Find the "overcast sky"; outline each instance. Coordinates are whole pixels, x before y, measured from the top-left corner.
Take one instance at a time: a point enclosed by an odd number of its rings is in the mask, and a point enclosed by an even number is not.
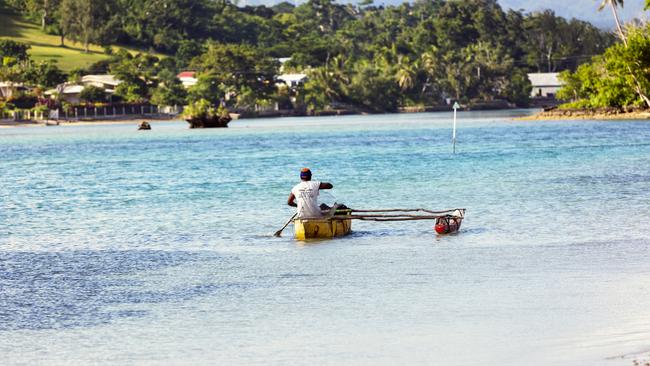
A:
[[[613,17],[609,8],[604,9],[600,12],[596,11],[601,1],[602,0],[537,0],[533,1],[527,0],[499,0],[500,4],[505,8],[511,8],[517,10],[522,9],[526,12],[537,11],[547,9],[552,9],[557,14],[569,19],[574,17],[580,19],[589,21],[602,28],[613,28],[614,24]],[[648,12],[643,12],[643,6],[644,0],[626,0],[624,8],[620,12],[621,18],[625,21],[635,18],[640,18],[647,17]],[[239,5],[257,5],[261,4],[270,5],[283,1],[281,0],[239,0]],[[403,2],[402,0],[375,0],[375,4],[399,4]],[[289,2],[296,4],[304,2],[304,0],[289,0]],[[342,3],[354,2],[354,0],[337,0]]]

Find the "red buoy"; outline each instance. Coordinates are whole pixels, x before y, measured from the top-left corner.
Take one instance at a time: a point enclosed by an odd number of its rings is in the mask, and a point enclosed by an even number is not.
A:
[[[435,231],[439,234],[447,234],[457,232],[460,228],[462,222],[462,218],[449,215],[444,216],[436,218],[436,223],[434,227]]]

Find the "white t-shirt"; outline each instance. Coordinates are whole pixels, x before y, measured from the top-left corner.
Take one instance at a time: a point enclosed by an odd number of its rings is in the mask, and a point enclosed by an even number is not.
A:
[[[291,192],[296,197],[297,205],[298,218],[308,218],[321,217],[322,215],[318,202],[319,189],[321,182],[319,181],[302,181],[292,188]]]

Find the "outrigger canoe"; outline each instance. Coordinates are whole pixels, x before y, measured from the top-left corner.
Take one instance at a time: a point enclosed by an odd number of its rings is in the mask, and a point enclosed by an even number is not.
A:
[[[448,234],[458,232],[465,215],[465,209],[455,209],[440,211],[432,211],[424,208],[406,209],[357,210],[345,207],[344,209],[336,208],[327,211],[323,209],[323,216],[316,218],[298,218],[294,220],[295,238],[298,240],[303,240],[315,238],[332,238],[346,235],[351,232],[352,220],[379,221],[400,221],[423,220],[435,220],[436,222],[434,229],[439,234]]]
[[[319,238],[326,239],[348,235],[351,231],[352,225],[352,220],[344,217],[350,215],[350,210],[336,210],[336,218],[328,217],[327,216],[318,218],[298,218],[294,220],[295,239],[302,240]]]

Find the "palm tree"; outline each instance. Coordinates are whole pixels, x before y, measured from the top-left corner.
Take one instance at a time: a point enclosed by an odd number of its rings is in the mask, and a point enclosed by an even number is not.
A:
[[[420,94],[422,97],[429,86],[435,85],[440,77],[441,68],[442,68],[440,56],[438,48],[432,45],[429,50],[425,52],[421,55],[421,60],[422,69],[426,76],[426,80],[423,84]]]
[[[400,55],[398,58],[398,69],[396,75],[397,82],[402,91],[406,91],[412,88],[415,83],[415,79],[417,71],[417,67],[415,64],[411,63],[408,57]]]
[[[615,18],[617,28],[619,35],[623,42],[625,47],[629,46],[628,45],[627,40],[623,32],[617,12],[616,8],[620,5],[622,9],[624,4],[624,0],[603,0],[598,9],[599,11],[609,4],[612,10],[613,14]],[[628,64],[627,68],[634,82],[634,88],[637,93],[644,102],[650,107],[650,99],[645,93],[644,89],[638,79],[634,74],[630,66]],[[646,0],[646,4],[649,5],[648,3]]]
[[[617,6],[618,8],[619,4],[622,9],[624,5],[624,0],[603,0],[598,8],[598,11],[602,11],[608,4],[611,9],[614,16],[618,32],[618,33],[624,44],[627,48],[627,40],[623,32],[620,21],[617,11]]]

